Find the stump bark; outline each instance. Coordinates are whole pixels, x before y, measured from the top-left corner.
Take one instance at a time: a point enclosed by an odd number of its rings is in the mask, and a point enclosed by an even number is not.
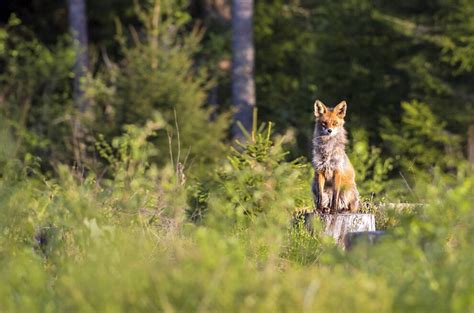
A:
[[[321,220],[323,224],[324,234],[331,237],[342,247],[344,247],[344,238],[347,233],[354,232],[358,232],[375,231],[375,216],[372,214],[353,214],[349,213],[347,214],[323,214],[319,215]]]

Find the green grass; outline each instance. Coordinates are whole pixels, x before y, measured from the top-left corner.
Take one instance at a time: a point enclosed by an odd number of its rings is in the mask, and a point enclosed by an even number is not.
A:
[[[474,177],[459,170],[457,176],[438,175],[428,184],[419,183],[415,191],[426,198],[427,205],[408,214],[394,214],[389,217],[397,222],[386,224],[390,236],[376,247],[360,246],[346,254],[328,239],[316,234],[312,237],[302,228],[292,226],[293,209],[310,205],[307,168],[303,163],[289,163],[279,156],[279,147],[273,143],[263,150],[258,148],[270,138],[261,138],[243,150],[231,152],[218,175],[202,182],[207,188],[194,189],[193,184],[178,184],[173,169],[168,167],[158,169],[143,162],[130,160],[116,163],[115,174],[99,179],[91,172],[85,177],[63,165],[53,179],[42,176],[31,161],[4,161],[0,185],[0,312],[347,312],[472,312],[474,308],[473,258],[474,218],[472,204]],[[191,221],[189,213],[199,208],[203,219]]]

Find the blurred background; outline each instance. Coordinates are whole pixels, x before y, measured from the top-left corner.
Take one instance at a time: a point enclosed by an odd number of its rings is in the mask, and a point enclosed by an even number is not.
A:
[[[348,126],[351,139],[377,146],[382,156],[395,158],[396,170],[430,166],[437,162],[449,163],[448,158],[473,157],[473,138],[474,4],[467,0],[411,1],[356,0],[334,1],[309,0],[281,1],[239,1],[232,19],[231,0],[163,0],[158,2],[133,0],[73,1],[38,0],[26,1],[2,1],[0,5],[0,83],[1,89],[0,106],[2,118],[13,127],[24,148],[41,158],[45,169],[55,162],[83,163],[94,156],[94,143],[100,133],[108,139],[121,133],[125,124],[142,124],[156,111],[163,115],[170,130],[175,127],[175,111],[179,120],[183,149],[190,149],[190,159],[208,162],[217,155],[210,148],[239,135],[239,128],[230,126],[238,119],[249,130],[253,113],[245,107],[258,107],[258,120],[275,122],[278,133],[292,135],[289,145],[291,157],[310,156],[313,121],[312,105],[316,97],[331,106],[344,99],[349,103]],[[162,151],[168,148],[168,140],[164,138]],[[254,21],[245,18],[245,9]]]

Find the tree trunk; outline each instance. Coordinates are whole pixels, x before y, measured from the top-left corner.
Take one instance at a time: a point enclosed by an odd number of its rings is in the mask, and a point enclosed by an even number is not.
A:
[[[69,21],[70,27],[74,41],[76,52],[76,61],[74,69],[74,103],[81,113],[85,111],[88,105],[83,96],[83,92],[80,85],[81,80],[85,75],[89,64],[87,47],[88,41],[87,26],[87,22],[85,8],[85,0],[68,0],[69,16]]]
[[[81,87],[81,82],[83,78],[86,75],[89,64],[87,46],[88,42],[86,8],[85,0],[68,0],[69,22],[70,27],[75,46],[76,58],[74,69],[73,99],[77,114],[80,115],[85,112],[89,104]],[[82,163],[84,151],[83,144],[84,130],[78,116],[76,116],[73,121],[73,139],[75,159],[78,164]]]
[[[243,127],[250,133],[252,125],[253,110],[255,106],[254,62],[254,52],[252,28],[253,8],[253,0],[233,0],[232,9],[232,102],[236,108],[236,112],[234,116],[235,121],[242,123]],[[235,123],[232,130],[234,138],[238,138],[242,139],[243,133]]]

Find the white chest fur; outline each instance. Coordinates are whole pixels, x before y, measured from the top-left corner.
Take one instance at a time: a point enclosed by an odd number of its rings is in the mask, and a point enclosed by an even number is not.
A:
[[[324,172],[326,177],[332,177],[333,172],[336,170],[342,170],[346,168],[348,164],[348,159],[345,153],[345,146],[346,138],[344,132],[340,136],[336,136],[328,138],[320,139],[322,137],[316,136],[313,142],[313,165],[316,171],[320,171]]]

